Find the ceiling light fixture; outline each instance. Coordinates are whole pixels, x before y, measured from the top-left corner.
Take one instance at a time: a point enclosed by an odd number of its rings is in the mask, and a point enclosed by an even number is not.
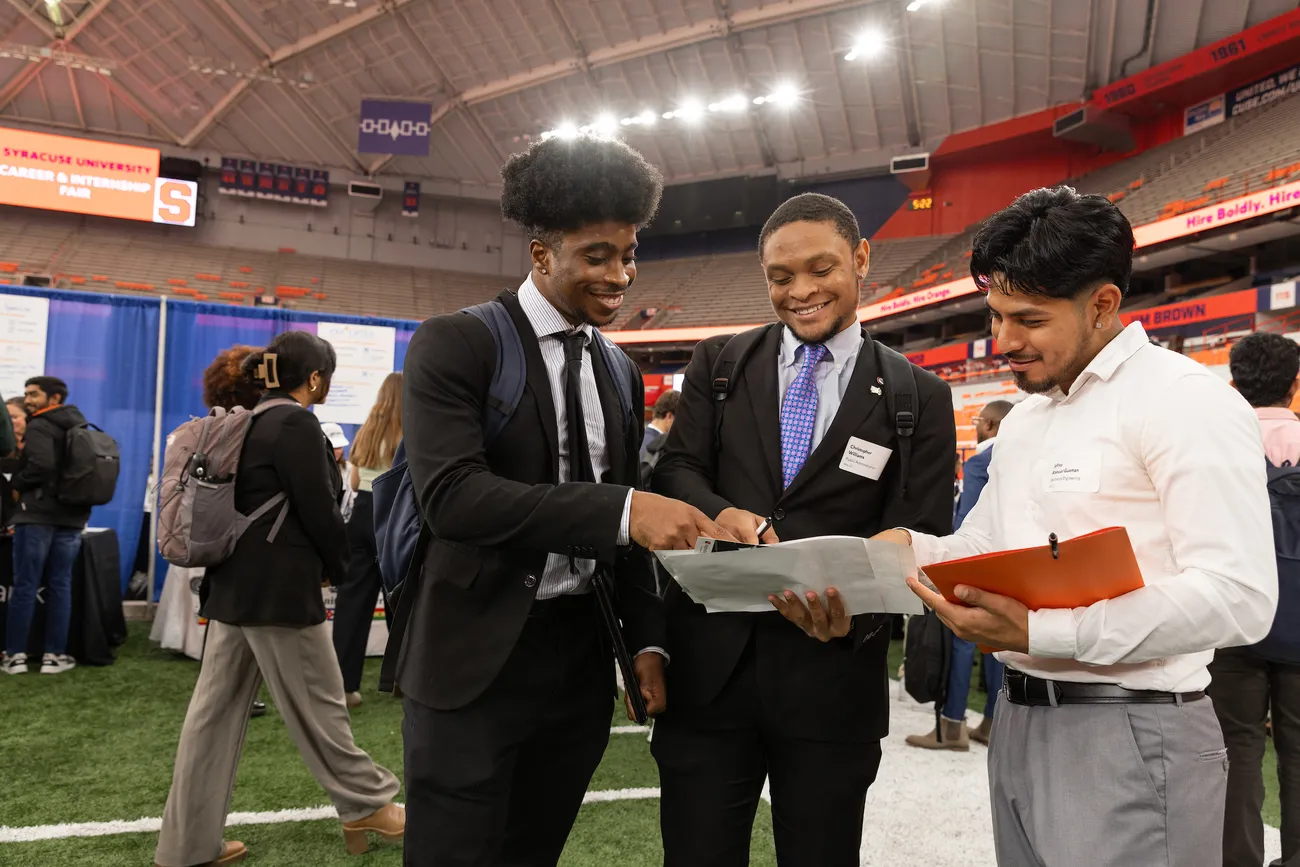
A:
[[[858,36],[849,52],[845,56],[845,60],[852,62],[860,58],[869,59],[876,57],[886,48],[886,39],[883,31],[872,29],[863,32]]]
[[[798,101],[799,97],[799,91],[791,84],[787,83],[783,83],[776,86],[772,92],[767,96],[763,98],[766,103],[783,107],[791,105]]]
[[[702,118],[705,110],[703,105],[698,101],[693,99],[689,99],[684,101],[673,113],[674,117],[690,122],[697,122]]]

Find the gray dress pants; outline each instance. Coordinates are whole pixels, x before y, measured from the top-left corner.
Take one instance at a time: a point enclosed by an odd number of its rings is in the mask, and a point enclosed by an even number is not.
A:
[[[1009,703],[1003,693],[993,725],[988,763],[996,850],[999,867],[1221,867],[1224,802],[1228,771],[1225,743],[1209,698],[1183,704],[1063,705],[1059,707],[1028,707]]]
[[[278,627],[239,627],[213,621],[209,625],[201,672],[184,722],[177,753],[172,786],[167,800],[155,860],[160,866],[177,867],[208,863],[219,856],[251,706],[263,676],[289,732],[314,778],[321,784],[344,822],[365,818],[392,801],[400,788],[396,778],[355,745],[344,699],[342,677],[325,624],[302,628]]]

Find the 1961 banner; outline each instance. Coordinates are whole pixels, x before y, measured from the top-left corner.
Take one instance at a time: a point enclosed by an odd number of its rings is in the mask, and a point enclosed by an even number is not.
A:
[[[428,156],[432,109],[430,103],[387,100],[365,99],[361,101],[358,147],[359,152],[408,156]]]

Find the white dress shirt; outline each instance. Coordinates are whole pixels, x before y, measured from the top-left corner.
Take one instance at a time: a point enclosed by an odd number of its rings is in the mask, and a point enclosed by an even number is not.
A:
[[[853,374],[857,357],[864,343],[863,331],[857,320],[825,342],[827,353],[813,373],[818,395],[818,402],[809,453],[815,450],[832,424]],[[778,358],[778,408],[783,404],[786,393],[797,377],[802,366],[806,345],[800,341],[788,327],[782,327],[782,341]]]
[[[1029,614],[1029,654],[999,652],[999,660],[1030,675],[1062,681],[1111,683],[1138,690],[1193,691],[1205,688],[1214,648],[1252,643],[1265,637],[1272,623],[1278,591],[1271,518],[1259,425],[1251,408],[1233,389],[1195,361],[1150,343],[1141,324],[1134,322],[1104,347],[1066,393],[1030,396],[1011,411],[1001,424],[986,486],[958,532],[944,538],[912,533],[919,566],[1003,550],[1043,546],[1051,532],[1064,540],[1116,525],[1127,528],[1145,584],[1143,589],[1084,608],[1040,610]],[[1052,470],[1063,463],[1079,472],[1052,480]]]
[[[529,275],[520,286],[518,300],[537,338],[547,374],[558,427],[559,465],[559,482],[570,480],[570,456],[568,450],[568,425],[565,395],[566,363],[563,339],[568,334],[580,332],[586,336],[586,350],[583,354],[581,372],[581,396],[587,440],[595,478],[602,480],[611,468],[603,413],[591,358],[592,327],[585,324],[575,329],[541,293]],[[576,574],[570,568],[570,557],[551,552],[537,590],[536,599],[543,600],[567,594],[586,593],[596,564],[594,560],[578,559],[573,561]],[[622,514],[617,545],[628,546],[630,539],[629,526],[632,489],[628,488]]]

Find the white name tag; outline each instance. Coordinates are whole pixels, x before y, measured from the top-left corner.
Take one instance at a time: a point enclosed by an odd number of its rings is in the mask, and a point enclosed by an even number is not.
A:
[[[1102,457],[1100,449],[1088,448],[1074,449],[1057,459],[1049,462],[1044,479],[1044,491],[1049,492],[1097,492],[1100,488]]]
[[[857,437],[850,437],[839,466],[841,469],[871,480],[879,480],[893,450]]]

